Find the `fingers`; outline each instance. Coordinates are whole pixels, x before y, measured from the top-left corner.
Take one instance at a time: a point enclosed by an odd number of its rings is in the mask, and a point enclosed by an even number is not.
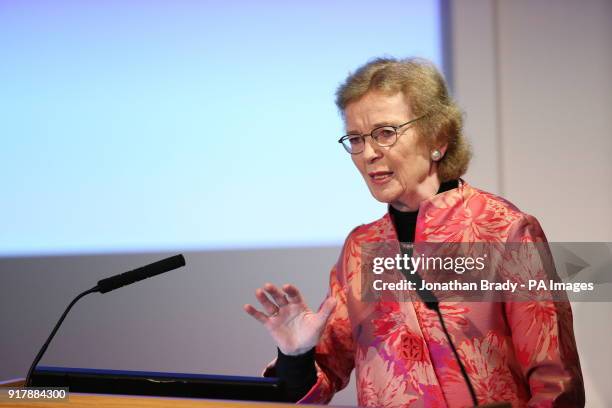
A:
[[[246,303],[243,307],[246,313],[247,313],[253,317],[261,323],[266,323],[268,318],[265,314],[259,311],[251,305]]]
[[[295,286],[288,284],[287,284],[283,286],[283,291],[285,292],[288,302],[292,304],[297,304],[302,303],[304,302],[300,292],[299,291]]]
[[[263,289],[259,288],[255,291],[255,295],[257,299],[263,307],[266,313],[270,315],[277,313],[279,309],[279,307],[270,300]]]
[[[264,286],[265,291],[271,296],[278,306],[279,307],[285,306],[288,304],[288,300],[283,292],[280,291],[276,286],[269,283],[266,283]]]
[[[328,297],[323,303],[317,313],[324,322],[326,322],[329,318],[335,308],[335,307],[337,303],[336,299],[333,297]]]
[[[265,313],[261,312],[251,305],[249,304],[244,305],[243,308],[246,312],[257,320],[262,323],[266,323],[269,319],[277,316],[281,310],[281,307],[291,304],[299,304],[303,303],[303,299],[300,293],[296,287],[292,285],[283,285],[283,292],[274,285],[270,283],[266,283],[263,288],[258,288],[255,292],[255,296],[264,309]]]

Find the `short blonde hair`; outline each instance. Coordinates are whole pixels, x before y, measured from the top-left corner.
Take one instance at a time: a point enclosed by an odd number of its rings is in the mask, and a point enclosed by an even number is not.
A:
[[[391,95],[401,91],[408,98],[413,114],[417,117],[425,115],[423,119],[415,122],[415,127],[430,148],[444,144],[448,145],[445,155],[438,163],[438,176],[442,182],[457,179],[466,172],[471,158],[471,149],[463,134],[463,121],[462,112],[449,95],[446,84],[443,77],[432,63],[424,59],[412,58],[400,60],[389,58],[377,58],[367,63],[348,76],[344,83],[339,86],[336,93],[336,105],[343,116],[347,105],[358,100],[371,91],[376,91]]]

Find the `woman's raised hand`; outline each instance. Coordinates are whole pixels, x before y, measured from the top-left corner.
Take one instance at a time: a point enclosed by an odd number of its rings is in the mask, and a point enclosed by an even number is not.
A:
[[[287,355],[297,355],[305,353],[315,346],[318,342],[324,327],[336,304],[336,300],[332,297],[327,298],[318,312],[314,312],[308,307],[298,289],[292,285],[284,285],[281,290],[268,282],[263,288],[258,288],[255,293],[256,297],[264,309],[265,313],[248,304],[243,307],[246,312],[264,325],[276,343],[281,352]]]

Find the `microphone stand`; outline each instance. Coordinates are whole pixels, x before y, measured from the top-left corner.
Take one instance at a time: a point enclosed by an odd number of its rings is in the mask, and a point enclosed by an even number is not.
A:
[[[31,386],[32,379],[32,375],[37,364],[38,364],[68,313],[77,301],[88,294],[96,292],[106,293],[119,288],[181,267],[185,265],[185,260],[182,253],[133,270],[98,281],[96,286],[78,295],[68,306],[54,327],[51,333],[36,356],[28,371],[25,382],[26,387]]]
[[[454,344],[452,341],[447,329],[439,306],[439,302],[435,294],[431,291],[427,289],[417,289],[416,292],[421,301],[423,301],[427,308],[436,312],[443,331],[455,358],[460,368],[461,373],[467,386],[470,396],[475,407],[479,406],[475,391]],[[421,288],[421,283],[423,280],[417,271],[406,271],[402,269],[401,272],[407,279],[415,283],[416,288]],[[400,248],[402,255],[406,254],[410,257],[412,257],[413,251],[412,245],[409,245],[406,249],[400,242]]]
[[[46,351],[51,341],[54,337],[58,330],[68,313],[77,301],[83,297],[91,293],[98,292],[100,287],[96,286],[83,292],[73,299],[59,319],[46,341],[36,356],[28,371],[25,382],[25,386],[27,387],[31,386],[31,377],[34,370],[36,366],[39,362]]]
[[[453,353],[455,358],[458,363],[462,375],[467,385],[470,395],[475,407],[477,407],[478,403],[475,391],[464,366],[461,360],[454,344],[451,339],[445,324],[438,302],[425,302],[426,306],[431,310],[435,310],[437,314],[439,320],[444,333]]]

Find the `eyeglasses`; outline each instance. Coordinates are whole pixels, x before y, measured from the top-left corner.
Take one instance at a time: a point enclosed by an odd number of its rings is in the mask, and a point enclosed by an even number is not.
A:
[[[342,144],[346,151],[351,154],[358,154],[364,151],[365,147],[365,138],[369,136],[381,147],[391,147],[398,141],[398,130],[403,127],[415,122],[426,116],[425,114],[419,117],[397,126],[393,126],[389,125],[378,127],[372,130],[370,134],[361,135],[357,134],[348,134],[340,138],[337,142]]]

